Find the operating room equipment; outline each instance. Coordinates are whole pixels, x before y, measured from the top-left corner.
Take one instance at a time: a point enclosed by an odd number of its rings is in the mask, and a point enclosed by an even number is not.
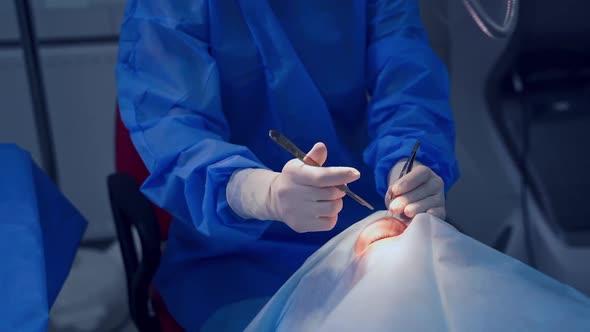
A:
[[[512,169],[517,175],[511,178],[511,185],[516,189],[514,205],[501,208],[503,214],[513,215],[494,231],[502,244],[498,249],[515,256],[546,273],[570,284],[590,295],[590,264],[579,264],[590,260],[590,210],[585,207],[588,201],[587,189],[590,184],[590,156],[587,152],[590,122],[590,21],[587,15],[590,11],[590,2],[575,0],[534,0],[521,3],[518,26],[508,42],[496,45],[497,56],[472,77],[481,77],[482,85],[474,88],[486,90],[485,102],[480,106],[490,118],[491,126],[497,128],[499,141],[507,158],[503,161],[513,164]],[[487,53],[480,50],[472,55],[479,58]]]
[[[404,164],[399,176],[398,180],[400,179],[411,171],[419,148],[421,143],[417,141],[414,146],[410,155]],[[393,217],[397,218],[401,220],[407,224],[412,220],[403,213],[403,212],[399,215],[394,215],[387,209],[387,215]],[[393,200],[392,196],[389,197],[389,203]]]
[[[273,141],[290,153],[296,158],[300,160],[304,163],[308,165],[313,166],[320,167],[320,165],[308,156],[300,149],[286,137],[277,130],[270,130],[269,135]],[[346,193],[350,197],[360,204],[366,207],[371,210],[374,210],[373,206],[356,194],[345,184],[337,186],[337,188]]]
[[[23,49],[23,55],[26,62],[26,68],[33,112],[35,121],[43,168],[46,173],[55,183],[59,185],[57,165],[55,154],[55,147],[47,101],[46,91],[43,81],[43,75],[44,71],[41,68],[40,54],[33,12],[31,5],[32,0],[15,0],[14,5],[17,15],[20,33],[21,44]]]
[[[476,23],[485,34],[493,38],[506,38],[513,32],[516,26],[520,0],[506,0],[506,11],[504,21],[499,24],[485,11],[479,0],[462,0],[467,10]]]
[[[382,239],[370,244],[361,256],[356,255],[355,242],[372,224],[381,222],[386,211],[379,211],[358,222],[326,244],[309,258],[278,291],[245,330],[258,332],[271,331],[283,332],[298,331],[442,331],[446,332],[489,331],[587,331],[590,324],[590,298],[571,288],[461,233],[443,221],[429,214],[419,214],[401,235]]]

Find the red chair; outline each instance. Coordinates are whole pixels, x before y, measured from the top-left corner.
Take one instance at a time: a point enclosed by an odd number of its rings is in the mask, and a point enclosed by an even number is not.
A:
[[[132,143],[129,132],[122,122],[119,111],[117,106],[116,118],[115,139],[115,155],[116,171],[119,173],[127,173],[139,184],[143,183],[150,174]],[[164,210],[153,204],[152,204],[155,210],[157,220],[160,227],[161,236],[163,241],[167,240],[169,227],[171,220],[171,216]]]
[[[150,285],[159,264],[162,243],[167,239],[171,216],[166,212],[147,200],[139,190],[139,184],[143,183],[149,173],[143,162],[132,144],[129,132],[123,124],[117,106],[116,119],[115,146],[116,174],[109,176],[108,183],[110,199],[118,237],[125,267],[129,300],[129,308],[131,317],[140,331],[167,332],[174,332],[183,330],[176,322],[167,309],[162,299],[156,290]],[[131,230],[132,226],[137,230],[141,244],[141,260],[139,260]]]

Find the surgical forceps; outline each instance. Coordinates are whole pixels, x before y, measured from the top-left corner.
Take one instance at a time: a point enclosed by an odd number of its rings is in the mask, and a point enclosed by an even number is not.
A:
[[[303,162],[308,165],[312,166],[321,167],[318,163],[314,161],[310,158],[292,142],[279,132],[275,130],[270,130],[269,135],[273,141],[290,153],[295,157]],[[360,204],[370,209],[370,210],[374,210],[373,206],[349,189],[347,185],[335,186]]]
[[[400,173],[398,180],[407,174],[412,170],[416,155],[421,143],[417,141],[414,146],[412,151],[408,159],[405,163]],[[407,224],[412,220],[405,215],[404,211],[400,215],[394,216],[389,210],[389,205],[387,208],[387,216],[398,218]],[[393,198],[389,192],[388,188],[389,202],[390,204],[393,200]]]

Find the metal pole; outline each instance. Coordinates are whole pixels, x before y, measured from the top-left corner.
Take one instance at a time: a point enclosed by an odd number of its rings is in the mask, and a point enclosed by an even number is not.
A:
[[[33,109],[43,167],[47,175],[58,185],[58,177],[55,159],[55,152],[49,116],[42,72],[40,65],[38,48],[30,3],[30,0],[15,0],[15,7],[17,11],[17,15],[20,33],[20,38],[26,64],[29,87],[31,95]]]

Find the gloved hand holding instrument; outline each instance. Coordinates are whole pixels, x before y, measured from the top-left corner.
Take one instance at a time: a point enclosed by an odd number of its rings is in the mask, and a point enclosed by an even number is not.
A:
[[[444,181],[428,167],[422,165],[415,159],[421,142],[417,142],[414,146],[412,153],[405,162],[400,161],[391,169],[389,183],[390,185],[385,197],[385,203],[388,209],[390,215],[399,219],[407,224],[419,213],[427,213],[435,216],[441,219],[445,219],[446,215],[445,204]]]
[[[262,169],[247,169],[236,172],[229,181],[227,188],[227,200],[234,212],[246,219],[275,220],[283,222],[298,233],[325,231],[331,230],[336,224],[338,215],[343,206],[342,198],[347,194],[351,195],[371,208],[370,205],[350,191],[345,185],[360,178],[360,174],[356,169],[348,167],[320,167],[327,160],[327,147],[322,143],[316,143],[309,153],[305,154],[278,132],[271,130],[271,138],[297,157],[287,162],[280,173]]]

